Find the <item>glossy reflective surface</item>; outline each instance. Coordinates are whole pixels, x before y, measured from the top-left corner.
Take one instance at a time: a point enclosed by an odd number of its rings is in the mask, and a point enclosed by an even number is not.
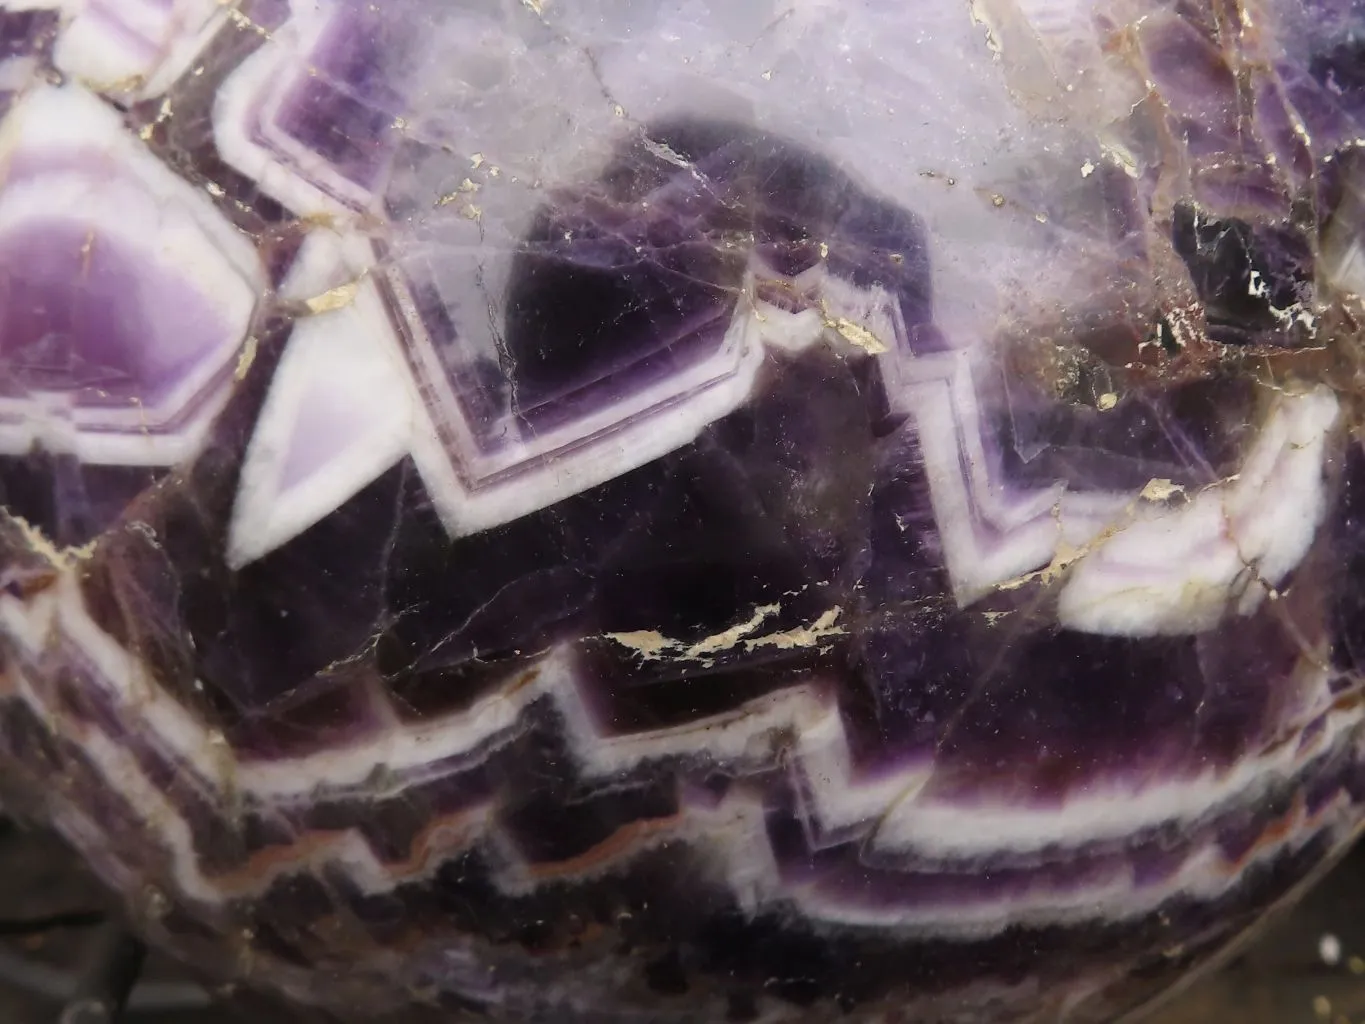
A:
[[[260,2],[123,2],[0,8],[0,362],[1,767],[135,909],[147,932],[203,968],[346,1018],[388,1012],[561,1021],[1109,1021],[1208,960],[1331,857],[1360,822],[1362,454],[1356,440],[1359,301],[1365,16],[1343,0],[905,3]]]

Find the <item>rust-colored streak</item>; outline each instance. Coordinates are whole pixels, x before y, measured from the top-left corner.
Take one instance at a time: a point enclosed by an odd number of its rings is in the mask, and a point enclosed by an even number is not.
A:
[[[618,829],[603,841],[570,859],[533,865],[529,866],[529,874],[538,880],[562,879],[582,875],[601,870],[632,852],[650,839],[669,832],[680,826],[683,820],[681,814],[667,817],[633,822]]]

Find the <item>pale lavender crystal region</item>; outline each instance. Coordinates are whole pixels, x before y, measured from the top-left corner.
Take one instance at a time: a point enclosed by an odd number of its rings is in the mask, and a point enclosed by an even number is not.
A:
[[[31,0],[0,4],[0,778],[6,804],[56,828],[125,901],[137,929],[222,990],[316,1019],[584,1024],[1110,1022],[1151,1004],[1312,883],[1365,822],[1365,454],[1359,441],[1365,281],[1365,9],[1351,0],[866,0],[390,0]]]

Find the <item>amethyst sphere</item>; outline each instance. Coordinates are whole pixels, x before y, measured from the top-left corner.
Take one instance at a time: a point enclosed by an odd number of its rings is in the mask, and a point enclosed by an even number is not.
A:
[[[1360,358],[1365,305],[1365,7],[1347,0],[25,0],[0,4],[0,767],[6,804],[52,824],[126,900],[138,929],[212,979],[328,1019],[586,1024],[1106,1022],[1150,1003],[1308,885],[1365,821],[1365,473]]]

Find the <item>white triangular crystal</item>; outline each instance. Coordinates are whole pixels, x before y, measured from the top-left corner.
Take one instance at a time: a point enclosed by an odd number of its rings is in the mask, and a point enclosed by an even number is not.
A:
[[[417,400],[396,344],[392,344],[380,296],[368,278],[330,293],[346,304],[305,319],[295,329],[276,374],[246,456],[229,537],[228,563],[239,568],[294,538],[343,504],[402,458],[409,451]]]

